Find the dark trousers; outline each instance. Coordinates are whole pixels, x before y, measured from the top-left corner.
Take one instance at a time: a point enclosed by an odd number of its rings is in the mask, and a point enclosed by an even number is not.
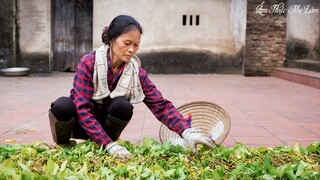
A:
[[[88,139],[90,138],[84,129],[80,125],[78,121],[77,122],[78,117],[75,105],[71,99],[67,97],[60,97],[55,101],[51,103],[51,107],[49,110],[49,118],[52,135],[54,140],[57,144],[61,144],[68,143],[70,138],[84,139]],[[93,105],[92,113],[95,119],[99,122],[101,126],[108,135],[113,141],[117,140],[126,126],[132,118],[133,111],[133,107],[131,103],[124,97],[117,97],[113,99],[108,98],[104,99],[102,104],[94,102]]]

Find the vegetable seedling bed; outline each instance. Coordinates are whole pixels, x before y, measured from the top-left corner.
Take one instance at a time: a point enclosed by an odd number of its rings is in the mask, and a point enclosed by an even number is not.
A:
[[[199,145],[199,155],[194,155],[191,150],[182,148],[181,146],[174,146],[167,143],[161,144],[154,140],[149,138],[144,138],[140,144],[132,144],[127,141],[120,141],[119,143],[127,148],[134,156],[130,159],[123,160],[109,155],[104,148],[90,141],[83,142],[71,147],[67,146],[62,147],[60,146],[52,147],[47,144],[39,142],[32,144],[8,145],[4,144],[0,145],[0,179],[320,179],[320,142],[314,142],[305,148],[296,144],[292,147],[286,146],[282,146],[271,148],[266,147],[254,148],[248,147],[239,143],[229,148],[215,144],[215,149],[211,150],[204,146]]]

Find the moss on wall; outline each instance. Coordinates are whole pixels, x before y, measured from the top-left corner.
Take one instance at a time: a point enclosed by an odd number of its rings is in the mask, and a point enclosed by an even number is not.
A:
[[[242,50],[235,54],[225,54],[221,53],[219,54],[213,53],[209,51],[199,50],[189,50],[169,51],[154,52],[138,54],[139,58],[140,58],[142,63],[142,67],[150,73],[171,74],[205,74],[209,73],[230,74],[242,74],[243,55]]]
[[[310,44],[305,40],[292,38],[287,41],[287,51],[286,56],[287,60],[290,60],[303,59],[309,56],[310,56]]]
[[[18,62],[19,66],[22,66],[29,67],[31,71],[31,73],[50,73],[49,64],[49,60],[48,62],[49,56],[49,54],[37,53],[30,53],[26,54],[21,54],[21,61]]]
[[[15,1],[1,0],[0,1],[1,10],[0,13],[0,40],[1,38],[0,45],[0,68],[10,67],[11,66],[15,66],[15,46],[16,48],[15,41],[15,37],[16,33],[15,26],[16,21],[15,18]]]

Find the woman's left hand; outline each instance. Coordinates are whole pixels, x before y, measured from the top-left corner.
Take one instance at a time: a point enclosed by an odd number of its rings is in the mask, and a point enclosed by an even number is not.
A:
[[[184,131],[182,134],[183,139],[191,146],[192,150],[195,154],[198,154],[198,151],[196,145],[199,144],[203,144],[207,146],[212,149],[215,147],[211,144],[212,142],[212,140],[208,137],[204,136],[201,132],[200,129],[194,128],[189,128],[185,130]]]

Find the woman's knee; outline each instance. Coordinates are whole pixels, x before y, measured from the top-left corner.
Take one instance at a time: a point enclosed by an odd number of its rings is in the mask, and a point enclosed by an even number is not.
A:
[[[133,107],[131,103],[124,97],[117,97],[112,100],[113,102],[109,105],[113,106],[111,108],[110,115],[117,118],[122,120],[124,121],[128,121],[132,118],[133,112]]]
[[[50,109],[52,113],[55,117],[57,120],[66,122],[75,117],[76,113],[76,109],[75,105],[72,100],[68,97],[60,97],[55,101],[51,103],[51,109]]]

